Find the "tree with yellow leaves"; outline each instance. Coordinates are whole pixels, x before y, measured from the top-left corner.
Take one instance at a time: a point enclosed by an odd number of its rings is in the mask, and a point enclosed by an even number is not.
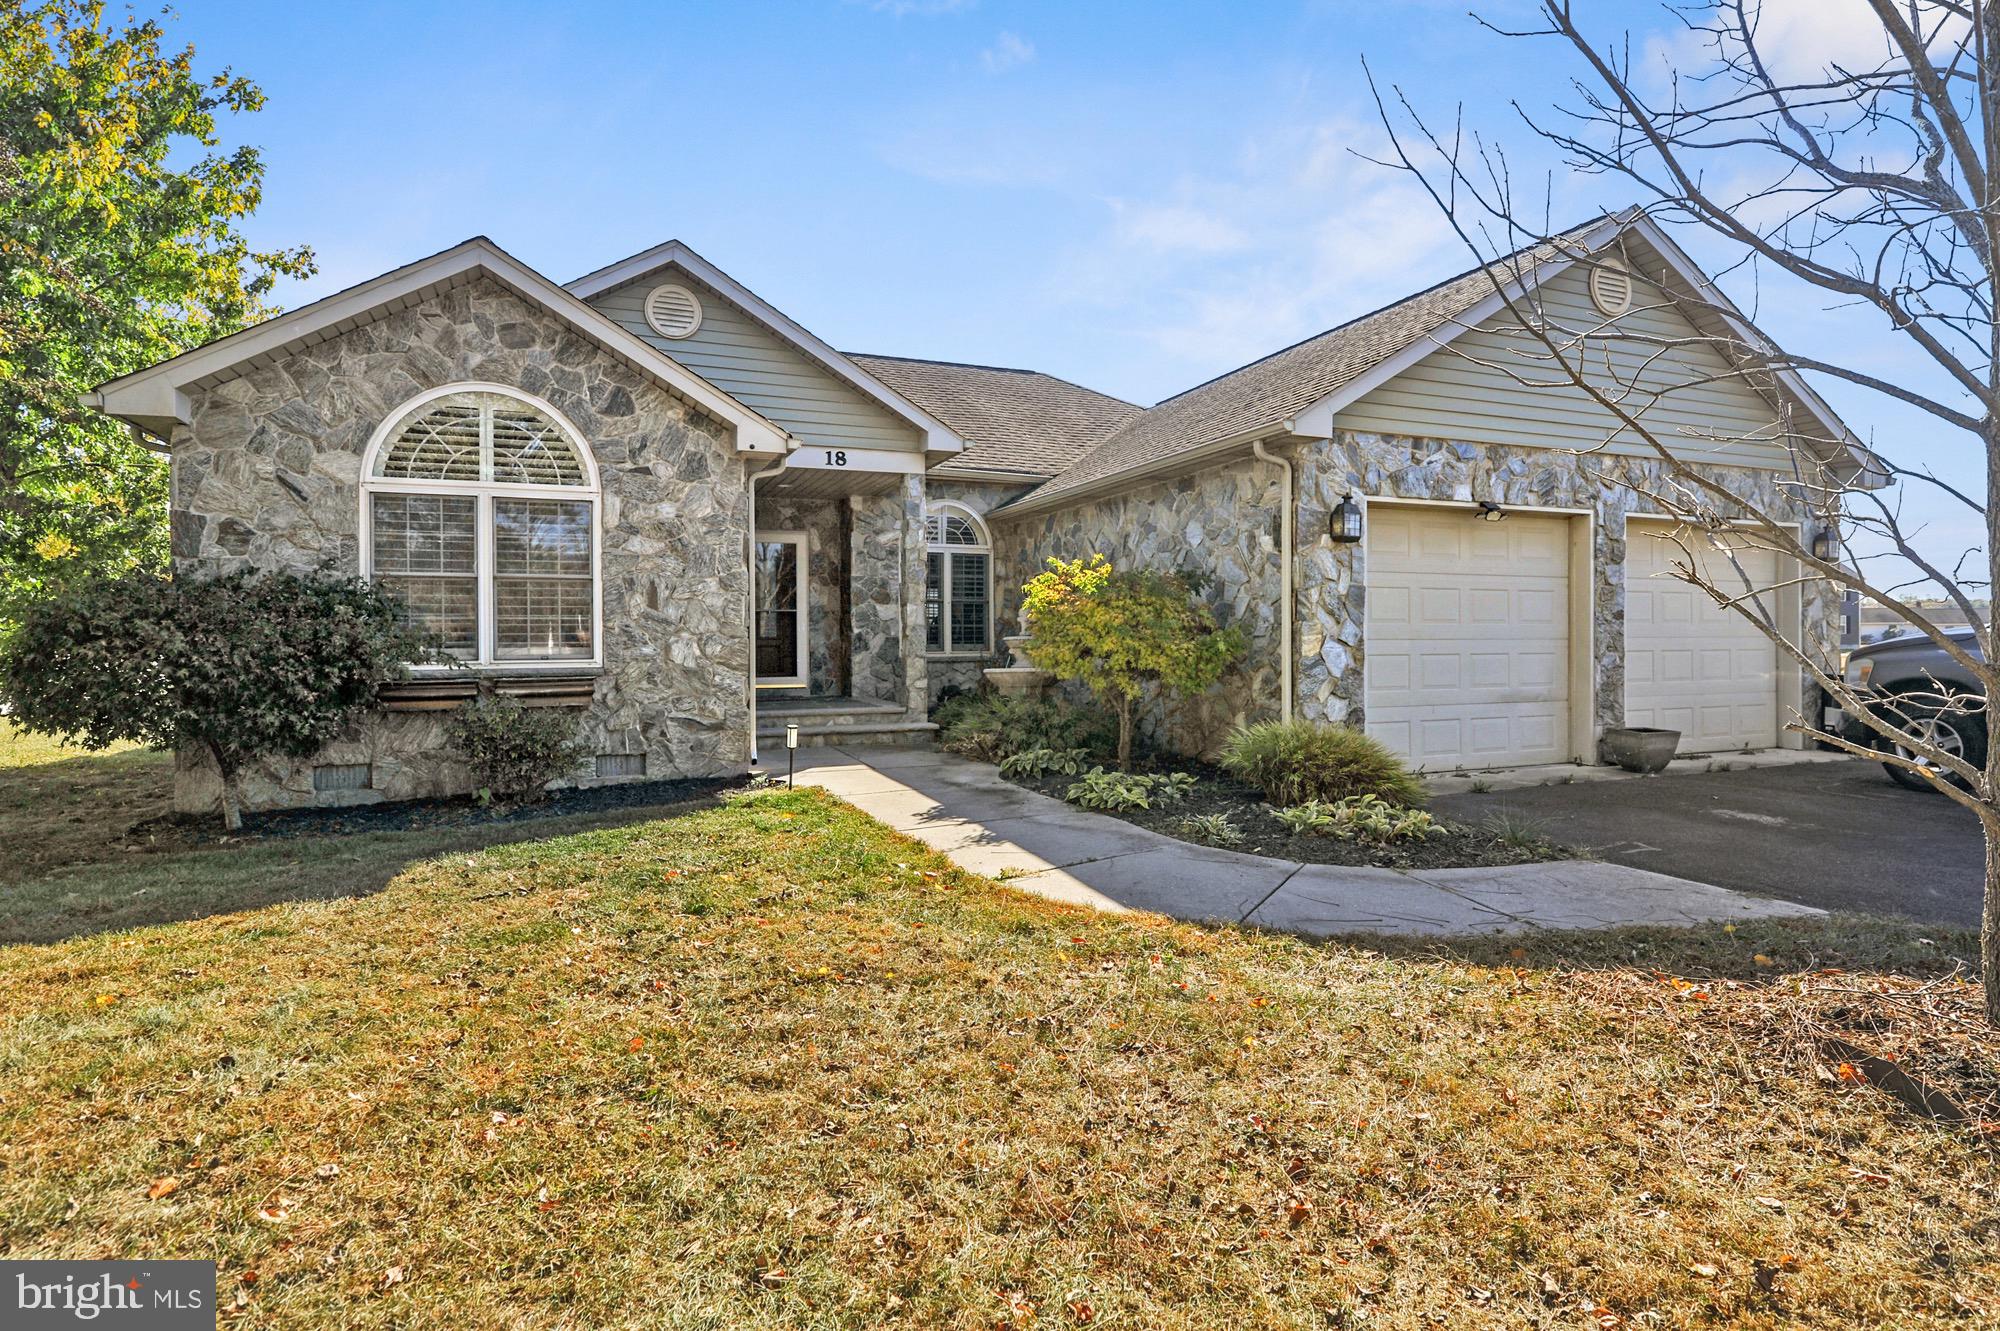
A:
[[[261,108],[263,92],[232,72],[198,73],[193,49],[168,50],[160,21],[105,20],[103,5],[82,0],[0,0],[0,637],[19,617],[20,608],[74,576],[164,565],[168,501],[164,461],[118,424],[81,408],[78,395],[101,382],[235,330],[272,312],[264,301],[278,277],[311,274],[310,250],[253,251],[238,227],[259,204],[264,167],[256,148],[223,148],[219,121]]]

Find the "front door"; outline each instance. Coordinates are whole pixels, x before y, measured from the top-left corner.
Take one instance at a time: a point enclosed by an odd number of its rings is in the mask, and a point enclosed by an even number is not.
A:
[[[804,532],[759,532],[756,539],[755,638],[757,686],[762,687],[800,687],[806,684],[806,549]]]

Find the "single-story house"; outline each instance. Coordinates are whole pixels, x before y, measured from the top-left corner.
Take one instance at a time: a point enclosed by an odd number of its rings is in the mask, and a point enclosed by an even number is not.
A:
[[[1178,747],[1200,752],[1244,719],[1288,715],[1362,725],[1428,770],[1594,760],[1606,726],[1668,724],[1697,752],[1796,743],[1783,720],[1811,702],[1805,676],[1738,616],[1662,576],[1662,464],[1582,390],[1523,384],[1521,336],[1486,269],[1477,269],[1146,408],[1040,372],[839,351],[685,245],[673,241],[560,285],[480,237],[100,387],[87,400],[171,453],[173,563],[182,574],[332,565],[386,583],[469,669],[426,669],[384,693],[382,712],[308,763],[269,765],[243,781],[247,808],[404,798],[465,788],[441,730],[444,711],[483,687],[574,710],[593,754],[579,782],[738,772],[789,723],[859,741],[921,737],[943,689],[974,686],[1017,621],[1020,586],[1050,557],[1101,552],[1120,565],[1200,569],[1220,617],[1249,633],[1245,663],[1211,695],[1149,718]],[[1605,340],[1599,355],[1674,392],[1647,406],[1647,420],[1736,493],[1792,516],[1808,540],[1828,522],[1800,459],[1848,470],[1860,446],[1811,389],[1791,373],[1746,374],[1700,344],[1654,284],[1717,297],[1688,256],[1642,214],[1604,215],[1493,270],[1502,285],[1584,325],[1636,326],[1660,345]],[[1829,660],[1837,649],[1840,603],[1828,585],[1786,580],[1766,553],[1752,571],[1780,585],[1778,614]],[[214,776],[189,754],[177,785],[183,808],[211,806]]]

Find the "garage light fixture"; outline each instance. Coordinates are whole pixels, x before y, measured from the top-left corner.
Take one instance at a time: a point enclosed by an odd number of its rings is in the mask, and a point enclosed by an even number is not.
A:
[[[1328,530],[1330,539],[1338,543],[1353,543],[1361,540],[1363,532],[1363,516],[1361,507],[1356,503],[1353,495],[1349,493],[1330,511]]]
[[[1496,502],[1489,500],[1478,501],[1479,515],[1482,520],[1489,522],[1497,522],[1505,520],[1509,514]]]
[[[1838,554],[1838,537],[1835,528],[1831,526],[1824,526],[1812,537],[1811,552],[1814,558],[1823,562],[1831,562]]]

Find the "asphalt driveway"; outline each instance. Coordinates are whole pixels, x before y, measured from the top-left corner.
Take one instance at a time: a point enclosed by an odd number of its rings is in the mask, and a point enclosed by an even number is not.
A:
[[[1906,790],[1891,782],[1878,764],[1857,760],[1524,788],[1486,794],[1452,794],[1433,801],[1435,812],[1474,824],[1503,809],[1539,820],[1550,836],[1604,860],[1832,910],[1904,916],[1923,921],[1977,928],[1981,916],[1983,844],[1976,817],[1941,795]]]

